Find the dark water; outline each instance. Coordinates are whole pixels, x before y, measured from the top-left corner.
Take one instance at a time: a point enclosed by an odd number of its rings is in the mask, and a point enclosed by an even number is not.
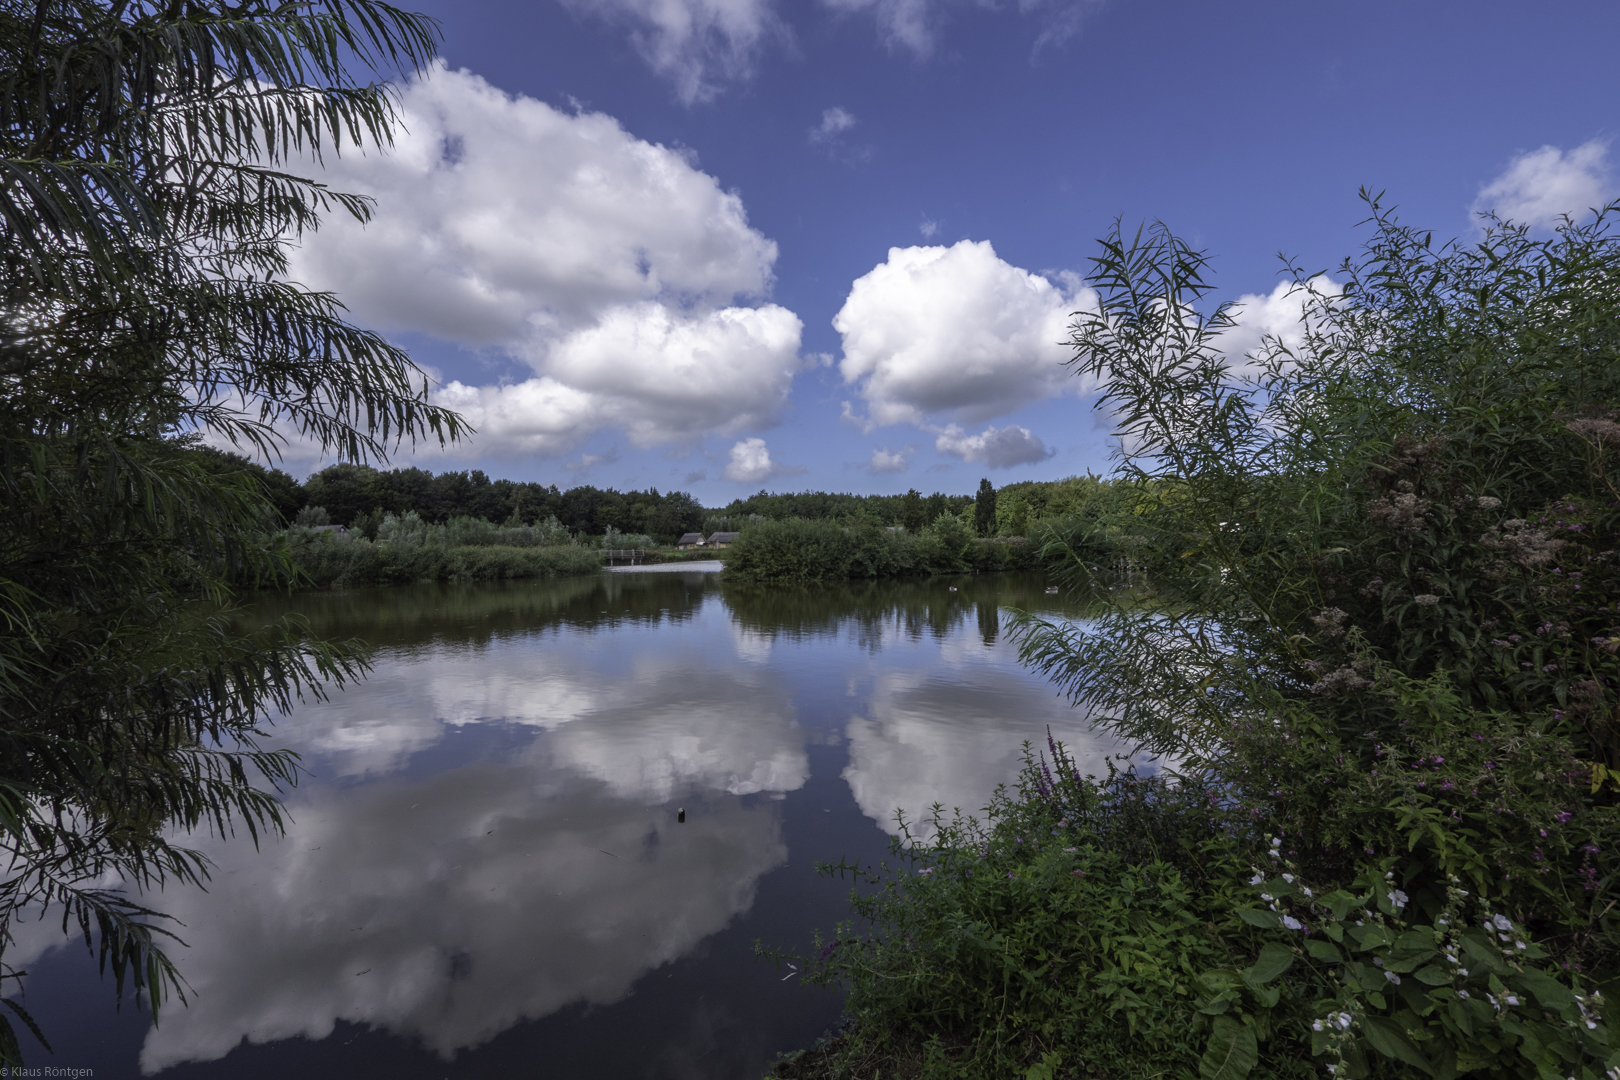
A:
[[[1039,679],[1021,669],[1002,632],[1010,607],[1074,616],[1031,575],[836,588],[755,590],[722,586],[712,573],[638,573],[530,584],[401,587],[276,599],[265,610],[299,610],[325,635],[362,637],[378,647],[376,669],[367,682],[279,719],[275,740],[300,752],[311,775],[287,799],[293,821],[284,838],[268,843],[197,841],[218,865],[209,891],[173,888],[150,903],[183,922],[177,959],[193,991],[191,1006],[166,1010],[155,1029],[147,1013],[114,1002],[82,945],[63,945],[59,928],[25,925],[7,959],[30,970],[25,1000],[55,1046],[50,1055],[26,1038],[29,1065],[93,1070],[94,1077],[453,1077],[755,1078],[778,1051],[808,1044],[838,1020],[840,997],[752,958],[752,941],[805,949],[811,930],[846,918],[848,885],[816,877],[816,860],[875,862],[885,854],[897,806],[917,817],[935,802],[975,809],[1017,770],[1021,740],[1042,740],[1047,726],[1097,764],[1111,750]]]

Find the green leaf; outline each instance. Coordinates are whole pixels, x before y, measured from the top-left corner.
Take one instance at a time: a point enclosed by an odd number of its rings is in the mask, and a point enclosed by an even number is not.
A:
[[[1403,1029],[1391,1019],[1381,1016],[1368,1016],[1363,1018],[1362,1025],[1365,1039],[1372,1048],[1384,1056],[1398,1060],[1415,1067],[1432,1076],[1435,1072],[1427,1059],[1410,1040]]]
[[[1527,990],[1544,1006],[1560,1006],[1574,1003],[1574,996],[1572,991],[1545,973],[1531,969],[1509,980],[1521,988]]]
[[[1257,960],[1244,974],[1245,980],[1255,986],[1263,985],[1277,978],[1293,965],[1295,956],[1289,948],[1279,943],[1273,942],[1263,947]]]
[[[1331,963],[1342,962],[1343,957],[1338,948],[1329,942],[1313,939],[1306,941],[1307,952],[1316,959]]]
[[[1253,1029],[1231,1017],[1222,1016],[1215,1019],[1210,1040],[1200,1061],[1199,1070],[1200,1080],[1243,1080],[1258,1063],[1258,1049]]]
[[[1432,964],[1416,970],[1413,974],[1416,980],[1430,986],[1447,986],[1453,982],[1452,976],[1444,970]]]
[[[1344,890],[1337,890],[1322,897],[1322,902],[1326,904],[1332,912],[1335,920],[1341,922],[1345,919],[1351,910],[1363,906],[1365,901]]]
[[[1251,925],[1266,929],[1274,928],[1280,925],[1280,919],[1275,913],[1260,909],[1237,909],[1237,915]]]

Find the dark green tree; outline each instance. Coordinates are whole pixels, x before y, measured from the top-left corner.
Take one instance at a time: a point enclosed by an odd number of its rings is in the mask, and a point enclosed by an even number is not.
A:
[[[901,502],[900,522],[908,533],[915,534],[920,531],[927,522],[925,505],[922,496],[915,488],[908,490]]]
[[[0,964],[16,912],[45,906],[96,943],[117,982],[155,1010],[180,983],[163,949],[163,921],[126,891],[97,885],[109,874],[133,889],[207,878],[207,860],[174,838],[195,830],[258,835],[282,827],[275,789],[296,775],[292,754],[258,749],[259,728],[273,711],[365,668],[360,648],[310,640],[292,622],[245,634],[233,628],[229,582],[273,579],[292,571],[286,554],[256,541],[275,505],[251,469],[219,469],[190,446],[203,430],[259,454],[273,454],[285,430],[354,462],[381,455],[400,440],[456,438],[459,419],[426,403],[424,378],[399,349],[345,321],[339,301],[286,281],[286,248],[330,210],[365,218],[369,204],[298,173],[324,153],[388,141],[394,120],[390,88],[354,77],[355,70],[412,71],[430,60],[436,37],[431,23],[375,0],[245,1],[0,0],[0,512],[0,840],[9,862],[0,884]],[[19,1049],[8,1022],[0,1021],[0,1060],[16,1063]]]
[[[982,536],[993,536],[996,532],[996,514],[997,492],[988,478],[982,478],[975,499],[974,523],[978,534]]]

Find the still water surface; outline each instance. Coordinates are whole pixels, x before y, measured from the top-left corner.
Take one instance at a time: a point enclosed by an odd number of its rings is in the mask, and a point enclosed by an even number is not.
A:
[[[1010,607],[1074,616],[1036,574],[808,589],[724,587],[712,572],[612,574],[553,582],[398,587],[278,598],[261,605],[268,614],[301,611],[322,635],[363,638],[377,647],[375,672],[363,683],[277,720],[274,740],[301,753],[309,775],[288,798],[288,834],[255,850],[247,839],[199,844],[218,865],[209,891],[172,888],[151,903],[184,923],[177,958],[193,992],[191,1006],[164,1011],[159,1028],[128,1004],[120,1014],[81,945],[63,947],[58,927],[22,927],[13,962],[30,969],[25,999],[56,1048],[50,1055],[29,1040],[29,1065],[93,1069],[96,1080],[156,1074],[176,1080],[266,1077],[611,1077],[754,1079],[778,1051],[808,1044],[838,1020],[840,997],[752,958],[752,941],[803,949],[811,932],[846,918],[848,884],[817,877],[816,860],[880,860],[900,807],[915,819],[935,802],[972,809],[1017,773],[1022,740],[1043,740],[1047,725],[1099,771],[1115,744],[1091,732],[1044,681],[1022,669],[1002,632]]]

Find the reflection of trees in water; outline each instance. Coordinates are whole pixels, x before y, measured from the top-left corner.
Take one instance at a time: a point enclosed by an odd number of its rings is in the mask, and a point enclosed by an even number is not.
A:
[[[928,635],[940,640],[959,628],[972,615],[986,644],[994,644],[1000,633],[1000,608],[1013,608],[1055,615],[1080,615],[1081,607],[1045,592],[1047,579],[1044,574],[1011,572],[946,578],[875,580],[801,586],[722,584],[722,595],[734,619],[745,629],[774,639],[834,635],[845,632],[862,648],[870,652],[880,649],[885,632],[896,631],[915,641]]]
[[[330,593],[260,594],[254,612],[269,619],[294,611],[307,617],[315,633],[334,638],[357,636],[378,647],[416,645],[437,642],[483,643],[500,635],[564,626],[587,629],[637,623],[650,626],[691,619],[714,580],[702,574],[607,574],[537,581],[434,583],[354,589]]]
[[[358,637],[379,648],[445,643],[482,644],[500,636],[566,626],[586,630],[633,624],[648,627],[691,620],[707,594],[719,593],[739,626],[773,640],[847,633],[867,652],[880,649],[885,633],[898,632],[913,640],[945,638],[973,617],[986,644],[999,638],[1002,607],[1072,617],[1082,609],[1061,597],[1045,595],[1047,578],[1039,572],[973,575],[945,578],[868,580],[803,586],[729,584],[711,574],[695,573],[608,574],[538,581],[435,583],[364,588],[325,593],[260,594],[254,614],[267,619],[295,612],[306,616],[315,632],[329,638]]]

